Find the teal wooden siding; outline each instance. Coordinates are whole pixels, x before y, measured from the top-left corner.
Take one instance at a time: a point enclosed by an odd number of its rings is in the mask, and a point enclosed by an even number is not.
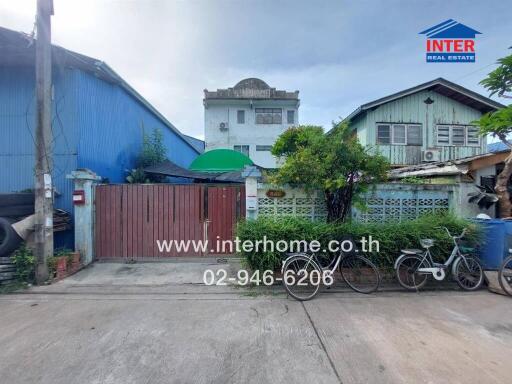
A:
[[[352,123],[352,127],[356,129],[361,144],[373,147],[389,159],[393,165],[417,164],[418,155],[421,161],[421,152],[427,149],[440,149],[440,161],[442,161],[476,155],[485,152],[486,144],[486,138],[481,138],[480,147],[459,146],[436,146],[436,124],[453,124],[468,125],[482,115],[479,111],[433,91],[422,91],[415,94],[384,104],[357,117]],[[418,147],[399,145],[376,145],[377,133],[377,123],[418,123],[422,125],[423,145]],[[423,103],[428,97],[435,102],[429,104]]]

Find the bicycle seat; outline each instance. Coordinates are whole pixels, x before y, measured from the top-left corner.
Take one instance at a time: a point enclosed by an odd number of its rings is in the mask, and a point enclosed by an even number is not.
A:
[[[401,252],[405,254],[418,254],[422,253],[422,250],[418,249],[402,249]]]
[[[421,238],[420,243],[422,247],[427,249],[433,246],[435,241],[432,239],[422,239]]]

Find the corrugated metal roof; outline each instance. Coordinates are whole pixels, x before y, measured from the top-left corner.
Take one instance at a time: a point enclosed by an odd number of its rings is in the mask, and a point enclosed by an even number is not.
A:
[[[80,69],[92,73],[103,80],[117,84],[123,88],[160,119],[168,128],[174,132],[188,145],[198,152],[195,146],[191,144],[177,128],[171,123],[141,95],[110,67],[104,62],[88,56],[71,51],[56,45],[52,45],[52,57],[54,62],[64,67],[70,67]],[[24,65],[33,66],[35,59],[35,49],[34,38],[27,34],[10,30],[6,28],[0,27],[0,47],[2,47],[2,55],[0,55],[0,65]]]
[[[465,157],[458,159],[441,162],[436,162],[426,163],[394,169],[389,172],[389,178],[399,178],[411,176],[449,175],[458,174],[464,174],[468,172],[470,163],[476,160],[492,157],[498,154],[506,152],[511,150],[507,149],[506,150],[497,152]]]
[[[499,152],[503,151],[508,150],[508,149],[507,145],[502,142],[497,142],[495,143],[491,143],[487,145],[487,148],[488,152]]]
[[[345,120],[352,120],[366,110],[371,109],[388,102],[428,89],[432,90],[478,110],[484,113],[506,107],[502,104],[443,78],[438,78],[433,80],[404,90],[378,99],[362,105],[352,112]]]
[[[198,151],[201,153],[203,153],[205,148],[205,143],[203,140],[184,134],[184,136],[196,149]]]
[[[162,163],[152,166],[144,168],[144,172],[155,174],[176,177],[180,177],[212,182],[218,181],[227,182],[236,182],[243,183],[245,179],[241,175],[242,171],[214,173],[195,171],[183,168],[168,160],[167,160]]]

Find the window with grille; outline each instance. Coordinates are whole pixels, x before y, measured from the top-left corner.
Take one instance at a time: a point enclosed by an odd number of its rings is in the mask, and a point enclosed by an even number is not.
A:
[[[422,129],[421,125],[408,125],[407,128],[407,145],[412,145],[421,146],[422,144]]]
[[[272,147],[271,145],[256,145],[256,151],[271,151]]]
[[[381,124],[377,124],[377,143],[380,144],[407,145],[415,145],[422,146],[422,126],[419,124]]]
[[[295,111],[293,110],[288,110],[287,113],[287,123],[290,124],[294,124],[295,122]]]
[[[249,156],[249,145],[234,145],[233,149],[236,151],[240,152],[247,156]]]
[[[238,110],[237,113],[237,123],[240,124],[245,124],[245,111],[243,110]]]
[[[452,132],[451,133],[451,137],[452,141],[451,144],[455,146],[464,146],[465,144],[465,127],[458,126],[455,126],[451,127]]]
[[[441,125],[437,126],[437,144],[440,145],[450,145],[450,126],[439,126]]]
[[[393,127],[392,134],[393,132],[392,139],[393,144],[404,144],[404,146],[407,142],[406,137],[406,126],[404,125],[394,125],[393,124],[392,129]]]
[[[380,144],[390,144],[391,142],[391,126],[389,125],[378,125],[377,128],[377,143]]]
[[[467,145],[470,146],[480,146],[480,139],[479,130],[477,127],[473,126],[468,126],[466,127],[467,131]]]
[[[480,146],[480,138],[478,132],[478,128],[474,126],[452,125],[437,125],[437,145],[442,146]]]
[[[256,116],[255,120],[256,124],[282,124],[282,108],[256,108],[255,110]]]

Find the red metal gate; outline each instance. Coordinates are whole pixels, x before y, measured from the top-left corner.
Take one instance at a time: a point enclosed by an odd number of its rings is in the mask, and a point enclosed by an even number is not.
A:
[[[244,185],[225,186],[201,184],[178,185],[170,184],[156,184],[152,185],[100,185],[96,187],[95,196],[95,256],[99,259],[121,258],[128,259],[148,259],[181,256],[203,256],[208,254],[229,253],[229,248],[217,250],[217,241],[232,240],[234,227],[238,219],[245,216],[245,189]],[[181,244],[181,250],[176,246]]]

